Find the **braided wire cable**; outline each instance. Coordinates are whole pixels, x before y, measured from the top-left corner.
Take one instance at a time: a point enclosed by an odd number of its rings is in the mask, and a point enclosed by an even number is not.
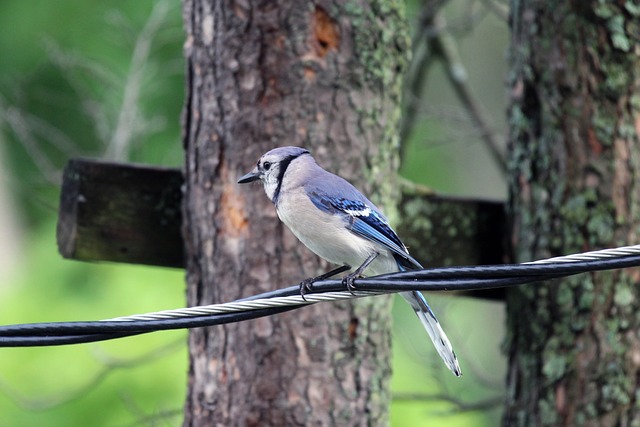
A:
[[[363,291],[349,292],[345,291],[331,292],[326,292],[319,294],[308,294],[304,297],[298,295],[264,298],[246,301],[237,301],[226,303],[171,310],[107,319],[113,321],[128,321],[165,319],[228,313],[249,310],[280,307],[292,305],[306,305],[312,303],[334,301],[376,295],[389,292],[390,291]],[[640,254],[640,245],[635,245],[574,254],[523,263],[519,265],[534,265],[558,263],[577,263],[581,261],[589,261],[609,259]],[[375,282],[375,280],[360,279],[357,283],[366,287],[367,282]],[[377,276],[381,278],[398,276],[400,274],[393,273],[388,275]],[[470,270],[477,272],[477,268],[469,266]],[[453,269],[445,268],[441,269],[449,272]],[[495,271],[495,266],[488,266]],[[412,271],[407,274],[416,273]],[[522,279],[527,280],[526,276]]]
[[[436,268],[395,273],[355,280],[356,292],[346,292],[341,280],[323,280],[313,284],[313,290],[304,296],[300,295],[299,286],[292,286],[227,303],[176,309],[88,322],[61,322],[26,324],[0,326],[0,347],[38,346],[71,344],[106,340],[163,330],[200,327],[236,322],[281,313],[307,305],[321,302],[342,300],[410,290],[479,290],[520,285],[589,272],[640,266],[640,245],[634,245],[557,257],[519,264]]]
[[[560,263],[606,259],[635,255],[640,254],[640,245],[633,245],[629,246],[626,246],[580,253],[563,256],[554,257],[540,260],[527,262],[522,264],[537,264]]]
[[[151,313],[127,316],[103,320],[108,321],[124,322],[129,321],[142,321],[166,319],[172,319],[197,316],[202,316],[237,312],[299,305],[308,305],[312,303],[334,301],[377,295],[383,292],[354,291],[353,293],[345,291],[339,291],[337,292],[329,292],[318,294],[309,294],[304,297],[297,295],[269,298],[263,298],[250,301],[236,301],[227,303],[215,304],[194,307],[160,311]]]

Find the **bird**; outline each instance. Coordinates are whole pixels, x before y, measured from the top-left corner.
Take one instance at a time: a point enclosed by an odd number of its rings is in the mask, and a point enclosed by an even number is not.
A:
[[[407,249],[380,210],[349,182],[319,166],[308,149],[300,147],[286,146],[273,149],[262,155],[253,169],[238,180],[239,185],[261,180],[267,196],[275,206],[278,217],[305,246],[318,256],[333,264],[341,266],[337,269],[319,277],[324,278],[338,272],[353,271],[348,277],[347,285],[353,285],[353,279],[365,272],[371,276],[402,271],[422,269],[422,265],[410,255]],[[449,340],[422,293],[418,291],[409,291],[400,293],[410,305],[422,323],[442,360],[455,376],[462,376],[458,360]]]

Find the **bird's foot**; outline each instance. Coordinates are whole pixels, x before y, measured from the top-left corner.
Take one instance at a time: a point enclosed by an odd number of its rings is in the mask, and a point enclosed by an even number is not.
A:
[[[312,278],[307,278],[300,282],[299,287],[301,297],[306,301],[305,294],[313,291],[313,283],[324,280],[341,273],[349,270],[351,267],[347,265],[342,266],[328,272]]]
[[[342,283],[352,295],[355,295],[356,286],[355,285],[355,279],[361,278],[363,277],[362,272],[376,259],[379,254],[378,252],[372,252],[362,264],[351,273],[343,278]]]
[[[342,283],[346,288],[352,295],[355,295],[356,286],[355,285],[355,279],[358,279],[364,277],[357,271],[354,272],[349,274],[342,279]]]
[[[301,298],[306,301],[305,295],[307,292],[311,292],[313,289],[313,283],[318,280],[316,279],[318,278],[309,278],[302,280],[299,284],[299,290]]]

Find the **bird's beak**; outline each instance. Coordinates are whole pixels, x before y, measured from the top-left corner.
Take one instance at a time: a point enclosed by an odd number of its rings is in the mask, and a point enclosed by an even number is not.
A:
[[[250,172],[241,177],[238,181],[239,184],[242,184],[252,182],[257,180],[260,179],[260,175],[258,171],[257,167]]]

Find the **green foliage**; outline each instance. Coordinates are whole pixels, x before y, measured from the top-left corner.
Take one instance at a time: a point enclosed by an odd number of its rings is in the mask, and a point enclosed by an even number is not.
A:
[[[0,132],[7,140],[5,154],[13,179],[11,183],[22,213],[35,223],[50,217],[50,211],[41,209],[42,205],[55,206],[61,169],[70,156],[110,157],[117,139],[128,136],[126,159],[157,164],[177,166],[181,164],[179,117],[183,99],[184,68],[181,50],[183,38],[179,5],[167,1],[107,2],[88,3],[81,0],[20,2],[15,0],[0,2],[0,23],[4,37],[0,37],[0,122]]]
[[[33,425],[49,426],[90,425],[110,426],[143,424],[142,420],[156,417],[177,426],[182,416],[181,409],[185,393],[187,362],[186,331],[172,331],[145,335],[101,343],[56,347],[3,349],[0,367],[0,425],[7,427]],[[40,228],[24,254],[32,268],[24,268],[16,279],[9,283],[0,283],[1,306],[0,324],[25,323],[47,321],[92,320],[184,306],[184,272],[177,270],[110,264],[91,264],[64,260],[55,254],[54,224],[50,223]]]
[[[40,0],[31,2],[7,1],[0,3],[0,57],[0,131],[9,180],[5,182],[16,202],[25,227],[22,260],[17,276],[0,286],[2,324],[45,321],[90,320],[184,306],[184,275],[183,271],[109,264],[88,264],[59,259],[55,242],[55,213],[58,200],[60,171],[69,158],[79,156],[107,157],[119,125],[128,125],[129,144],[126,159],[176,167],[182,163],[179,122],[183,93],[182,27],[179,3],[147,1],[86,2],[81,0],[52,1]],[[105,425],[180,424],[185,393],[187,362],[186,331],[175,331],[147,335],[104,343],[61,347],[3,349],[0,367],[0,426],[47,425]],[[130,117],[120,116],[125,105]]]

